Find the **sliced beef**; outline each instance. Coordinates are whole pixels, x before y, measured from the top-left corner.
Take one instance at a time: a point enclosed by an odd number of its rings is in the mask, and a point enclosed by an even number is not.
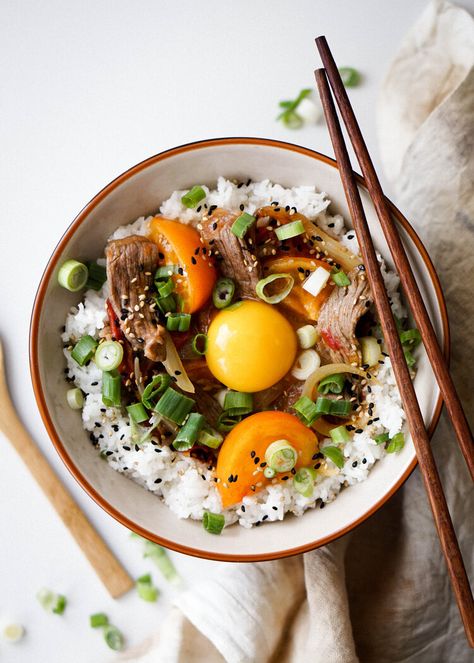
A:
[[[195,384],[195,392],[192,396],[196,402],[198,411],[205,417],[207,421],[212,427],[216,428],[217,426],[218,419],[222,412],[222,408],[214,397],[208,392],[201,387]]]
[[[289,374],[274,385],[262,391],[253,394],[254,409],[257,411],[272,409],[294,413],[291,406],[300,398],[304,382],[297,380]]]
[[[135,351],[143,351],[146,357],[153,361],[162,361],[165,357],[164,335],[166,331],[160,324],[151,299],[150,294],[153,283],[153,276],[159,261],[158,248],[153,242],[142,236],[130,236],[123,239],[111,241],[106,247],[107,269],[107,275],[110,291],[110,301],[125,337]]]
[[[322,339],[318,342],[318,350],[324,363],[362,363],[359,345],[355,335],[355,329],[360,318],[366,312],[372,300],[370,290],[364,272],[355,267],[348,275],[351,281],[351,285],[344,287],[334,286],[333,291],[322,307],[318,318],[317,327]]]
[[[222,275],[234,280],[236,284],[236,296],[249,299],[258,299],[256,292],[256,286],[262,275],[261,265],[255,254],[256,248],[254,228],[249,229],[244,238],[240,239],[232,233],[231,228],[238,215],[217,207],[207,219],[202,221],[201,236],[207,246],[210,254],[218,261],[218,266]]]

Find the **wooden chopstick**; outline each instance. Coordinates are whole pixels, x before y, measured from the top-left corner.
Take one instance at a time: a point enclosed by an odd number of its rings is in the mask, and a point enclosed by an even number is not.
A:
[[[397,328],[379,266],[359,192],[332,98],[324,69],[315,70],[315,76],[350,212],[360,247],[368,279],[397,382],[415,447],[424,482],[454,591],[468,640],[470,645],[474,648],[474,604],[467,575],[430,445],[429,437],[426,430],[400,340]]]
[[[473,437],[459,397],[438,341],[396,226],[389,212],[384,194],[343,84],[336,64],[331,53],[325,37],[321,36],[315,40],[335,98],[358,160],[383,231],[401,281],[402,286],[421,336],[437,381],[460,447],[472,479],[474,480],[474,448]]]

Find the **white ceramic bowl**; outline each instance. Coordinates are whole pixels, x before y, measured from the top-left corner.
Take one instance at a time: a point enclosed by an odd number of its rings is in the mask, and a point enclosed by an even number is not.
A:
[[[389,455],[375,465],[366,481],[342,491],[335,501],[322,510],[317,508],[306,512],[302,518],[287,516],[284,520],[248,530],[236,525],[226,529],[222,536],[212,536],[205,532],[200,522],[178,519],[157,497],[113,470],[99,458],[81,424],[80,414],[67,406],[65,397],[68,386],[64,380],[64,360],[60,332],[70,306],[78,302],[81,295],[70,293],[57,285],[57,267],[67,258],[94,259],[101,255],[107,238],[116,227],[130,222],[139,216],[155,213],[161,203],[173,190],[189,188],[197,182],[213,185],[220,174],[229,178],[261,180],[267,178],[284,186],[313,185],[326,192],[333,202],[332,210],[342,213],[349,224],[349,215],[335,162],[319,153],[290,144],[260,139],[232,138],[198,142],[166,151],[135,166],[108,185],[84,208],[64,234],[47,265],[35,300],[30,333],[30,359],[33,384],[38,405],[46,427],[56,449],[72,474],[95,501],[127,527],[156,542],[181,552],[214,559],[234,561],[254,561],[278,558],[306,551],[327,543],[355,527],[382,505],[402,484],[416,464],[414,448],[410,437],[401,454]],[[445,305],[436,273],[424,248],[413,230],[395,207],[390,204],[392,212],[398,223],[423,296],[437,331],[447,350],[449,333]],[[433,431],[440,413],[439,392],[426,356],[422,353],[415,382],[416,391],[425,420]],[[364,206],[377,248],[391,263],[386,245],[377,223],[373,207],[361,180],[359,178]]]

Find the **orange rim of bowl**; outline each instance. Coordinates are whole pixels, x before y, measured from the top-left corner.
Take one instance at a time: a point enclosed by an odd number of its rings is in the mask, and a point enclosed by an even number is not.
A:
[[[139,163],[120,175],[102,189],[81,211],[66,230],[54,250],[43,273],[36,295],[31,316],[29,340],[29,358],[33,389],[42,420],[57,452],[72,475],[90,497],[110,515],[127,528],[156,543],[183,554],[219,561],[242,562],[253,562],[279,559],[307,552],[332,542],[355,528],[372,515],[398,491],[417,465],[416,456],[402,476],[386,494],[353,522],[327,536],[298,547],[264,554],[245,555],[216,553],[185,546],[158,536],[133,522],[125,516],[99,494],[74,464],[63,444],[50,417],[40,378],[38,355],[38,332],[43,302],[50,279],[65,247],[79,226],[83,223],[90,213],[108,194],[134,175],[156,163],[177,155],[204,148],[228,145],[261,145],[296,152],[337,168],[336,160],[311,149],[278,140],[250,137],[230,137],[191,142],[162,152]],[[407,220],[390,200],[386,198],[391,213],[413,241],[428,271],[435,291],[443,328],[443,351],[449,362],[450,350],[450,332],[446,306],[439,279],[433,264],[420,238]],[[428,427],[429,436],[433,434],[438,422],[442,408],[442,398],[439,394],[433,416]],[[364,178],[356,173],[357,182],[366,189]]]

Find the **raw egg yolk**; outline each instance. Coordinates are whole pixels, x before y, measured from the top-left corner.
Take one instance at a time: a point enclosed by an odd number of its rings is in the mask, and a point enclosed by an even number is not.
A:
[[[280,380],[290,369],[294,362],[297,349],[296,334],[287,319],[273,306],[262,302],[252,301],[242,301],[219,312],[209,326],[206,358],[209,369],[218,380],[231,389],[246,392],[255,392],[268,388]]]

